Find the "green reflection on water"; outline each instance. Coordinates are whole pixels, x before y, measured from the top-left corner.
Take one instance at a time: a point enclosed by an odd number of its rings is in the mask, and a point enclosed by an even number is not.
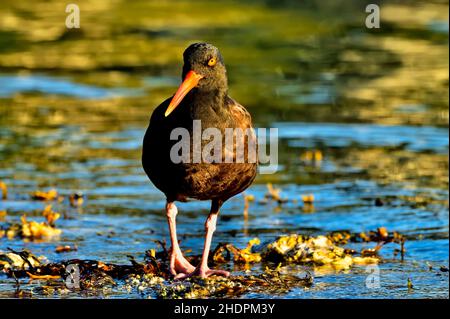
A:
[[[416,143],[421,143],[420,126],[448,128],[448,3],[444,1],[420,1],[383,3],[382,8],[382,29],[369,31],[363,24],[365,13],[360,1],[220,1],[76,1],[81,10],[81,30],[65,29],[65,4],[59,1],[17,1],[3,0],[0,5],[0,179],[7,181],[13,194],[25,194],[34,188],[55,186],[67,192],[77,188],[92,191],[92,206],[86,206],[87,214],[141,214],[143,209],[157,216],[163,199],[149,184],[140,168],[139,129],[143,133],[153,108],[174,92],[180,79],[182,51],[193,41],[209,41],[220,48],[227,64],[231,95],[250,110],[257,125],[270,126],[275,122],[317,123],[317,132],[324,128],[319,123],[353,123],[407,126]],[[283,139],[280,143],[280,161],[283,169],[277,174],[257,177],[255,193],[260,194],[264,183],[269,182],[287,185],[286,196],[298,197],[306,184],[325,198],[330,184],[368,180],[397,189],[398,194],[411,189],[418,193],[417,198],[409,194],[410,210],[415,235],[432,229],[430,238],[448,238],[448,222],[436,225],[436,215],[448,213],[448,190],[448,155],[436,148],[432,137],[416,152],[409,143],[371,145],[353,141],[338,147],[332,134],[321,139],[301,138]],[[360,203],[342,203],[342,197],[331,197],[338,201],[323,210],[337,212],[344,209],[359,226],[373,221],[359,211]],[[327,216],[313,225],[321,231],[328,230],[327,225],[336,225],[343,218],[338,214],[332,217]],[[79,250],[90,256],[99,256],[98,245],[93,236],[82,237],[90,244]],[[305,160],[305,153],[312,149],[320,150],[324,158],[318,163]],[[205,206],[196,206],[185,212],[189,222],[204,222],[195,214]],[[245,243],[240,226],[230,227],[223,240],[233,240],[237,232]],[[379,221],[389,228],[391,208],[388,204]],[[276,218],[289,220],[296,207],[279,212]],[[448,252],[441,250],[434,252],[439,260],[448,260]],[[249,231],[252,236],[267,230],[259,224]],[[31,203],[26,203],[13,211],[36,209]],[[425,202],[426,219],[421,217],[422,210],[413,205]],[[89,233],[89,227],[81,222],[75,229]],[[322,214],[319,202],[315,215],[300,221],[304,222]],[[199,247],[202,234],[191,234]],[[446,135],[437,130],[435,139],[441,141]],[[374,186],[371,199],[383,191]],[[165,223],[162,217],[154,223],[162,229]],[[390,192],[386,197],[394,202],[399,200]],[[266,233],[275,236],[279,230],[269,229]],[[349,194],[356,197],[361,190],[350,190]],[[268,214],[267,209],[259,207],[256,212]],[[114,257],[125,255],[121,250]]]

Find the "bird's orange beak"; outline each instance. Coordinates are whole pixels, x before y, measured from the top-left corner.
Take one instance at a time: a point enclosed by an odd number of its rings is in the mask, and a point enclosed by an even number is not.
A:
[[[198,74],[193,71],[189,71],[186,75],[185,78],[172,99],[166,111],[165,112],[165,117],[167,117],[180,103],[189,91],[196,87],[199,81],[199,80],[203,78],[203,76]]]

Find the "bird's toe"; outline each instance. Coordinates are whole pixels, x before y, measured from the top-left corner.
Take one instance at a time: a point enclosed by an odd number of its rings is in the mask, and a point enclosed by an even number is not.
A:
[[[216,275],[221,276],[228,277],[230,276],[230,272],[224,270],[214,269],[208,269],[206,272],[206,277],[213,276],[211,275]]]
[[[203,269],[199,268],[195,268],[192,272],[188,273],[179,273],[175,276],[175,280],[181,280],[186,279],[190,277],[194,277],[197,276],[201,278],[206,278],[214,275],[227,277],[230,276],[230,272],[223,270],[210,269],[210,268]]]
[[[183,280],[188,278],[192,276],[193,272],[189,273],[189,272],[182,273],[184,272],[181,272],[176,275],[175,275],[174,279],[177,280]]]
[[[194,271],[195,267],[188,262],[184,257],[183,255],[176,255],[171,257],[170,267],[170,271],[172,275],[176,276],[180,274],[188,274]]]

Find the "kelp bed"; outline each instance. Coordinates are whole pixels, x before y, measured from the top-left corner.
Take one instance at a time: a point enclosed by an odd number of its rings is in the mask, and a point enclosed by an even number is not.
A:
[[[347,270],[356,265],[368,265],[380,263],[381,259],[378,252],[384,244],[393,242],[399,244],[398,252],[403,255],[405,238],[396,232],[388,233],[383,227],[374,232],[355,234],[344,232],[337,232],[324,236],[311,237],[295,234],[283,236],[271,242],[262,245],[258,239],[251,240],[246,248],[240,249],[229,243],[220,243],[211,254],[210,262],[213,266],[220,267],[231,262],[240,269],[247,269],[243,275],[232,275],[228,278],[214,276],[206,279],[192,278],[182,281],[175,281],[170,278],[168,268],[168,258],[169,254],[164,242],[160,243],[162,248],[160,251],[146,250],[144,260],[137,262],[133,256],[129,256],[130,264],[122,265],[100,262],[102,261],[73,259],[55,263],[45,261],[45,257],[37,257],[27,250],[18,251],[10,250],[0,254],[0,269],[8,276],[16,279],[16,290],[14,294],[18,297],[31,296],[32,292],[28,292],[20,288],[20,278],[26,278],[30,281],[39,280],[42,284],[33,292],[50,296],[69,294],[74,290],[89,295],[102,293],[115,286],[130,292],[135,289],[145,297],[176,298],[236,297],[249,292],[256,293],[260,292],[281,294],[297,287],[308,287],[313,285],[313,275],[307,270],[300,276],[286,273],[282,270],[286,266],[292,264],[313,266],[315,270],[324,270],[334,272]],[[344,247],[347,242],[377,242],[373,249],[365,249],[359,252]],[[264,270],[255,274],[250,271],[250,265],[259,263],[264,266]],[[189,256],[190,261],[196,264],[199,260],[200,256]],[[75,264],[80,272],[75,275],[69,273]]]
[[[405,237],[396,232],[389,232],[385,227],[365,233],[353,233],[342,231],[316,236],[307,236],[300,234],[283,235],[274,240],[261,243],[257,237],[249,241],[246,247],[239,248],[230,243],[220,243],[210,254],[210,265],[221,268],[233,266],[236,271],[228,278],[214,276],[206,279],[192,278],[182,281],[175,281],[169,274],[168,266],[170,253],[164,241],[158,241],[159,250],[151,249],[145,252],[143,260],[138,261],[132,256],[128,256],[130,264],[105,263],[98,260],[69,259],[58,262],[49,262],[45,256],[37,256],[26,250],[19,251],[8,248],[8,251],[0,252],[0,271],[16,281],[14,296],[19,297],[30,297],[34,294],[52,296],[62,296],[73,293],[85,295],[104,295],[112,288],[130,292],[134,290],[144,297],[175,298],[236,297],[249,293],[282,294],[298,287],[310,287],[314,281],[314,275],[307,269],[313,269],[315,273],[333,273],[348,270],[355,266],[373,265],[382,262],[379,251],[385,244],[393,243],[399,246],[394,250],[403,260]],[[75,193],[66,198],[59,196],[57,190],[50,190],[46,192],[36,191],[29,195],[31,200],[45,201],[47,204],[41,214],[45,221],[40,223],[29,219],[24,215],[20,218],[21,223],[8,223],[0,227],[0,238],[5,237],[10,240],[19,239],[26,241],[41,241],[60,235],[62,231],[55,226],[60,214],[52,210],[51,203],[67,201],[72,206],[83,205],[83,195]],[[258,203],[263,204],[272,201],[281,205],[289,201],[279,195],[281,191],[268,184],[266,196]],[[374,243],[373,248],[358,251],[346,247],[350,243]],[[255,201],[254,196],[244,196],[244,218],[248,218],[249,203]],[[21,282],[24,278],[30,282],[39,281],[39,285],[31,289],[21,289]],[[78,250],[76,246],[64,245],[56,247],[55,252],[61,253]],[[286,271],[286,266],[297,265],[305,268],[299,274]],[[314,195],[303,195],[302,200],[305,205],[313,206]],[[200,255],[186,256],[191,263],[196,264],[200,262]],[[1,183],[3,199],[7,198],[8,194],[6,185]],[[5,221],[7,214],[4,210],[0,216]]]

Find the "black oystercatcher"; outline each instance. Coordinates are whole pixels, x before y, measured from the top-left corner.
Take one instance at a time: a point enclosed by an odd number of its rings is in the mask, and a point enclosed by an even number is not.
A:
[[[236,161],[236,143],[242,142],[245,148],[256,141],[250,115],[245,108],[228,96],[228,88],[226,70],[222,56],[217,48],[207,43],[196,43],[189,46],[183,54],[184,62],[182,77],[183,81],[175,95],[162,103],[154,111],[144,138],[142,160],[144,170],[154,185],[164,193],[167,200],[166,209],[171,241],[170,271],[177,280],[193,276],[207,277],[211,275],[230,275],[227,271],[210,269],[207,264],[213,233],[216,228],[216,223],[219,210],[225,201],[248,188],[256,176],[257,162],[249,160],[249,149],[245,150],[244,161]],[[211,200],[211,209],[205,224],[206,233],[201,261],[197,267],[192,266],[183,256],[177,239],[176,226],[177,208],[173,201],[187,201],[188,199]],[[210,140],[201,140],[199,146],[193,137],[194,132],[194,120],[200,120],[202,128],[217,128],[223,135],[226,128],[247,130],[248,135],[234,135],[235,143],[231,148],[222,146],[221,159],[231,155],[234,161],[205,161],[203,156],[201,161],[192,161]],[[171,137],[171,132],[179,127],[190,134],[187,147],[189,154],[183,162],[175,161],[171,157],[171,148],[180,141]]]

